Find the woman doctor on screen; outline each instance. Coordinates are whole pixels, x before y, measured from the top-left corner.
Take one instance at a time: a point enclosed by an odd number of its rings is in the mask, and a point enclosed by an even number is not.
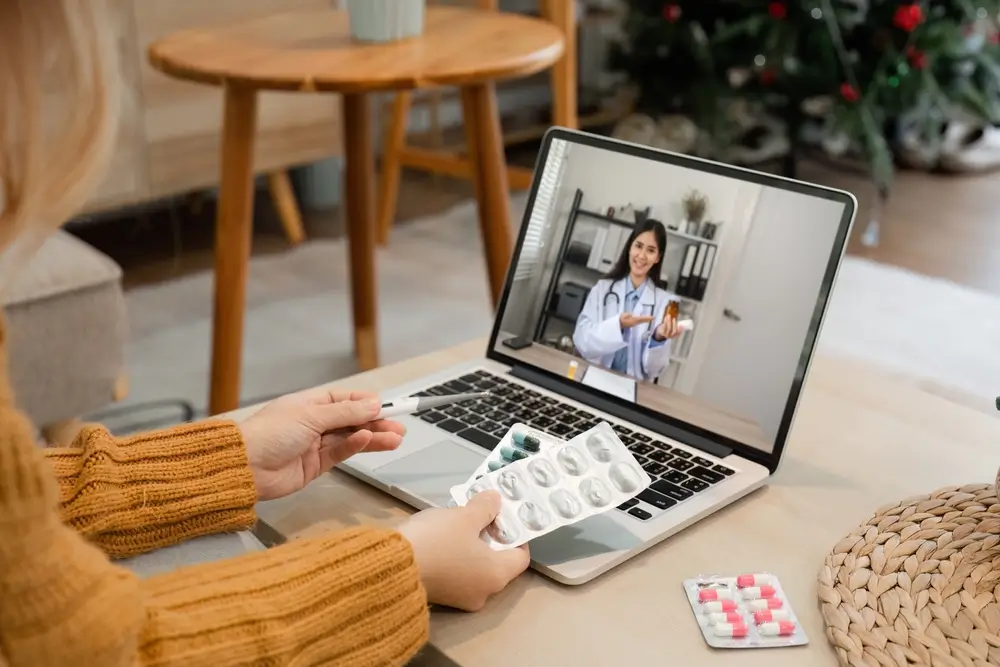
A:
[[[589,362],[630,376],[641,381],[654,381],[669,364],[671,342],[679,333],[676,320],[665,313],[669,302],[677,297],[666,290],[660,275],[666,241],[666,231],[661,221],[647,220],[637,224],[615,265],[590,291],[575,327],[573,341],[580,354]]]

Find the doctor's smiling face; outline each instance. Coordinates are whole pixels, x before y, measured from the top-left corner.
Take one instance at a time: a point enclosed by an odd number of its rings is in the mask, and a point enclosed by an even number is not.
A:
[[[651,268],[657,264],[662,255],[653,231],[646,231],[637,235],[633,240],[629,250],[629,272],[635,284],[641,283],[647,277]]]
[[[649,219],[636,223],[628,242],[623,248],[617,262],[604,277],[616,281],[629,277],[636,287],[648,278],[657,288],[666,289],[666,284],[661,278],[662,261],[667,239],[666,228],[659,220]]]

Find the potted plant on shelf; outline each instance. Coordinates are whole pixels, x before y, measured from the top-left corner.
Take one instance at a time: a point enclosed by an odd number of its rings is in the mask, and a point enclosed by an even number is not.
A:
[[[691,190],[682,200],[682,204],[685,216],[685,227],[684,231],[688,234],[697,235],[701,223],[707,211],[708,205],[707,197],[702,193],[697,190]]]

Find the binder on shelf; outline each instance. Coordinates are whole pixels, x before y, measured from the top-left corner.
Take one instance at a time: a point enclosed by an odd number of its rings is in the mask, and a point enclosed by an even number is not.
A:
[[[708,245],[703,243],[697,245],[696,257],[689,281],[689,288],[687,296],[694,299],[699,299],[697,293],[700,275],[703,269]]]
[[[596,270],[601,270],[601,261],[608,231],[606,227],[602,226],[597,229],[589,257],[587,263],[587,267]]]
[[[677,289],[677,294],[681,296],[690,296],[692,277],[697,251],[697,246],[693,244],[688,244],[685,250],[685,253],[680,272]]]
[[[606,234],[600,261],[598,269],[602,271],[608,271],[613,267],[617,260],[623,246],[627,239],[627,234],[628,230],[622,227],[609,225],[606,229]]]
[[[694,298],[699,299],[703,299],[706,289],[708,280],[713,269],[717,248],[713,245],[706,246],[705,261],[698,274],[697,285]]]

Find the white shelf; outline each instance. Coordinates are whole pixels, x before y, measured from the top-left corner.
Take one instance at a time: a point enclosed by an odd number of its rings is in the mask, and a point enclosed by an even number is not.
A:
[[[708,239],[694,235],[667,228],[666,229],[668,236],[672,236],[692,242],[697,243],[702,243],[718,247],[718,243],[713,240]]]

